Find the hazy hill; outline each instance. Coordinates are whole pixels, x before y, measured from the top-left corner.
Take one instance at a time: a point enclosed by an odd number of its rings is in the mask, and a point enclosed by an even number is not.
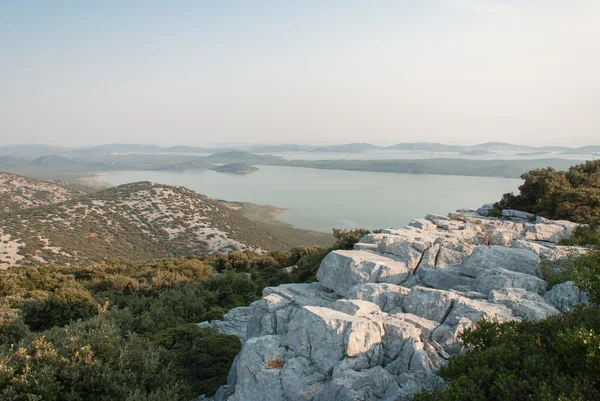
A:
[[[592,145],[588,146],[584,146],[579,148],[566,150],[562,153],[565,154],[588,154],[600,152],[600,146]]]
[[[259,155],[244,151],[239,151],[231,151],[215,153],[204,158],[205,160],[210,162],[227,164],[232,163],[259,164],[273,164],[285,163],[285,159],[279,157],[267,155]]]
[[[412,174],[430,174],[493,177],[519,178],[523,173],[536,168],[551,166],[559,170],[565,170],[575,163],[573,160],[552,158],[553,159],[519,160],[481,160],[449,158],[433,159],[401,160],[396,159],[388,160],[295,160],[287,162],[288,166],[324,169],[334,169],[354,171],[367,171]]]
[[[351,153],[359,153],[371,150],[380,150],[384,148],[378,146],[366,143],[348,143],[350,144],[336,145],[332,145],[320,147],[313,150],[316,152],[328,152]]]
[[[18,145],[0,146],[0,155],[9,155],[28,158],[32,159],[46,155],[52,155],[63,154],[69,151],[72,148],[65,147],[48,145],[40,144],[32,144],[30,145]]]
[[[3,172],[0,172],[0,212],[7,212],[48,205],[61,202],[85,195],[85,192],[63,183],[48,181],[41,181]]]
[[[137,144],[125,144],[116,143],[112,144],[100,145],[76,149],[71,152],[76,153],[100,153],[100,154],[140,152],[154,152],[160,150],[161,148],[155,145]]]
[[[248,147],[247,151],[255,153],[269,153],[292,152],[298,152],[311,151],[318,147],[314,145],[283,144],[280,145],[259,145]]]
[[[198,170],[202,169],[203,170],[211,168],[215,166],[213,164],[202,159],[196,159],[180,163],[174,163],[158,168],[160,170],[188,170],[193,169]]]
[[[471,147],[477,149],[481,149],[489,151],[503,151],[507,152],[516,151],[527,151],[536,150],[537,148],[521,145],[517,145],[508,143],[500,142],[488,142],[486,143],[478,144]]]
[[[328,234],[300,235],[305,231],[274,227],[254,222],[209,198],[182,187],[169,186],[145,182],[141,182],[115,187],[65,202],[6,214],[3,222],[0,247],[0,262],[3,266],[33,262],[74,263],[114,258],[131,259],[195,255],[247,248],[268,250],[285,249],[323,239],[326,243],[329,238]],[[297,234],[286,235],[290,231]]]
[[[385,149],[390,150],[422,151],[433,152],[459,152],[464,151],[468,149],[468,147],[463,146],[447,145],[439,143],[418,142],[414,143],[402,143],[386,147]]]

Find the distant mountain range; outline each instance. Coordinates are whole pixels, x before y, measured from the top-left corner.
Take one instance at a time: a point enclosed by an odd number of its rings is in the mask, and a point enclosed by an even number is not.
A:
[[[196,154],[209,154],[233,151],[243,151],[253,153],[315,152],[324,153],[359,153],[373,151],[401,151],[458,153],[476,150],[483,150],[491,152],[547,152],[571,154],[587,154],[600,153],[600,146],[592,145],[575,148],[570,147],[552,146],[534,147],[501,142],[488,142],[470,146],[450,145],[433,142],[408,142],[389,146],[379,146],[367,143],[352,143],[323,146],[289,144],[240,146],[221,148],[214,148],[190,146],[181,146],[161,147],[156,145],[138,144],[111,144],[77,148],[62,147],[38,144],[34,145],[17,145],[0,147],[0,155],[15,156],[31,159],[48,155],[71,156],[76,159],[78,155],[101,155],[139,153],[156,154],[183,153]]]
[[[137,259],[198,255],[240,249],[268,250],[287,249],[302,245],[314,245],[322,239],[324,245],[330,245],[330,235],[265,224],[250,220],[233,210],[209,198],[182,187],[162,185],[148,182],[132,183],[88,194],[66,188],[61,184],[32,180],[2,172],[0,176],[1,189],[0,200],[2,225],[0,229],[0,268],[12,265],[34,263],[85,264],[110,258]]]

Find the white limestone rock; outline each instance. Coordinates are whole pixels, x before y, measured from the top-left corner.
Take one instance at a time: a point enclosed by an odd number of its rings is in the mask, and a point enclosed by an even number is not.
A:
[[[480,246],[463,262],[460,268],[460,272],[465,275],[472,277],[476,277],[480,272],[502,268],[503,269],[535,276],[540,278],[541,274],[539,257],[533,252],[523,249],[515,249],[498,246]]]
[[[476,212],[478,215],[488,217],[491,212],[493,208],[493,204],[489,203],[491,204],[485,204],[476,210]]]
[[[374,303],[384,312],[389,312],[394,309],[401,308],[404,298],[410,291],[410,289],[386,283],[366,283],[354,286],[349,289],[347,293],[346,298],[350,300],[362,300]]]
[[[439,322],[443,322],[453,306],[453,300],[457,298],[456,294],[452,292],[417,286],[412,288],[410,292],[403,301],[403,311],[414,314],[427,319]]]
[[[567,222],[552,222],[552,224],[531,224],[527,226],[524,232],[524,238],[531,241],[541,241],[553,243],[557,243],[562,239],[571,236],[578,224]]]
[[[284,399],[283,393],[283,389],[280,377],[281,370],[285,363],[285,349],[280,346],[279,341],[279,336],[264,336],[250,339],[245,343],[236,366],[237,374],[237,381],[235,387],[235,392],[229,399],[229,401],[244,401],[251,400],[280,401]]]
[[[429,267],[425,266],[420,269],[418,274],[422,284],[432,288],[442,289],[443,290],[449,290],[458,287],[462,287],[464,286],[469,287],[473,286],[474,278],[462,274],[459,268],[456,267],[442,268]]]
[[[259,301],[257,301],[246,307],[240,307],[231,309],[228,313],[224,315],[223,320],[214,320],[210,322],[197,323],[199,327],[215,327],[221,334],[235,335],[240,338],[241,341],[245,341],[248,322],[252,316]]]
[[[424,230],[428,230],[432,231],[436,229],[438,227],[430,221],[426,219],[413,219],[409,224],[409,226],[417,228]]]
[[[463,297],[456,297],[454,300],[452,309],[445,320],[444,323],[450,326],[457,326],[463,317],[473,322],[477,322],[484,317],[488,320],[492,321],[503,322],[514,320],[519,320],[506,306],[493,304],[485,301],[471,299]]]
[[[513,218],[526,219],[524,220],[535,218],[534,214],[522,211],[509,209],[504,209],[501,213],[503,217]]]
[[[338,250],[330,253],[324,258],[317,272],[317,278],[321,284],[331,289],[340,295],[345,296],[348,290],[355,285],[368,282],[377,283],[381,283],[400,284],[407,279],[410,274],[410,271],[405,262],[400,262],[377,253],[362,251],[348,251]]]
[[[538,294],[527,291],[523,289],[515,288],[495,290],[490,292],[489,299],[493,303],[505,305],[512,311],[514,315],[529,320],[537,321],[560,313],[556,308],[548,303]]]
[[[547,282],[541,279],[531,275],[507,270],[500,268],[483,270],[478,273],[472,288],[478,292],[486,294],[493,290],[499,290],[507,288],[520,288],[543,295],[547,286]]]
[[[562,284],[545,293],[547,283],[539,278],[539,258],[551,260],[562,258],[573,249],[580,253],[581,248],[559,246],[554,241],[574,228],[573,224],[537,218],[535,223],[517,213],[501,219],[484,217],[469,211],[461,211],[448,216],[431,215],[412,221],[409,226],[364,236],[352,251],[334,251],[324,259],[317,274],[320,283],[284,285],[265,289],[261,300],[253,304],[254,311],[247,325],[246,342],[230,373],[227,386],[222,387],[216,395],[215,401],[299,400],[304,401],[398,401],[410,400],[418,391],[444,386],[436,372],[452,356],[464,352],[458,336],[483,318],[501,322],[526,319],[537,320],[569,309],[587,298],[571,283]],[[239,311],[233,310],[232,317],[244,315]]]
[[[364,354],[373,366],[381,365],[382,355],[381,343],[383,332],[382,324],[368,319],[353,316],[327,308],[306,306],[301,308],[290,323],[288,332],[283,340],[284,346],[289,349],[297,356],[301,356],[310,360],[312,365],[321,373],[327,374],[345,357],[357,357]]]
[[[550,304],[562,312],[566,312],[574,308],[578,304],[589,305],[589,300],[587,295],[576,286],[572,281],[568,281],[554,286],[554,287],[544,294],[544,299]]]
[[[360,400],[373,400],[381,398],[390,384],[395,383],[395,376],[385,370],[379,366],[372,368],[359,371],[351,370],[346,370],[339,373],[333,377],[326,390],[321,393],[316,399],[316,401],[337,401]]]
[[[368,301],[358,300],[341,299],[334,302],[330,307],[335,310],[352,316],[359,317],[368,317],[381,314],[381,310],[378,305]]]

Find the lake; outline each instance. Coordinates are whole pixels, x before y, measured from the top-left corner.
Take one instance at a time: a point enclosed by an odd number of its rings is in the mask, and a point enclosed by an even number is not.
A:
[[[414,218],[422,217],[428,213],[446,214],[459,208],[477,208],[483,204],[498,201],[504,192],[516,191],[522,180],[496,177],[479,177],[432,175],[422,175],[315,169],[272,166],[259,166],[259,171],[244,175],[220,173],[209,170],[167,171],[123,171],[100,174],[95,178],[117,185],[139,181],[150,181],[163,184],[183,186],[210,197],[232,201],[243,201],[275,206],[287,209],[279,216],[281,220],[300,228],[328,232],[333,228],[391,228],[404,226]]]

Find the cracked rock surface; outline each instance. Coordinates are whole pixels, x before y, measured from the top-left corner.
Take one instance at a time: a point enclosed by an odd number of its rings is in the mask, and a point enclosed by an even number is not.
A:
[[[562,312],[587,299],[572,283],[564,283],[546,292],[547,283],[541,278],[540,260],[552,260],[583,252],[582,248],[559,246],[557,241],[572,234],[577,225],[569,222],[533,218],[514,211],[508,212],[500,219],[483,216],[487,209],[481,208],[480,213],[462,210],[447,216],[431,215],[413,221],[406,227],[365,236],[351,251],[333,251],[323,259],[317,274],[318,282],[309,284],[290,284],[266,288],[262,299],[245,308],[235,308],[223,321],[210,323],[239,335],[245,343],[234,363],[227,383],[215,395],[216,401],[303,400],[325,401],[374,400],[397,401],[408,400],[423,388],[433,389],[444,385],[435,372],[451,357],[463,352],[458,337],[462,331],[473,326],[482,318],[499,322],[527,319],[537,320]]]

